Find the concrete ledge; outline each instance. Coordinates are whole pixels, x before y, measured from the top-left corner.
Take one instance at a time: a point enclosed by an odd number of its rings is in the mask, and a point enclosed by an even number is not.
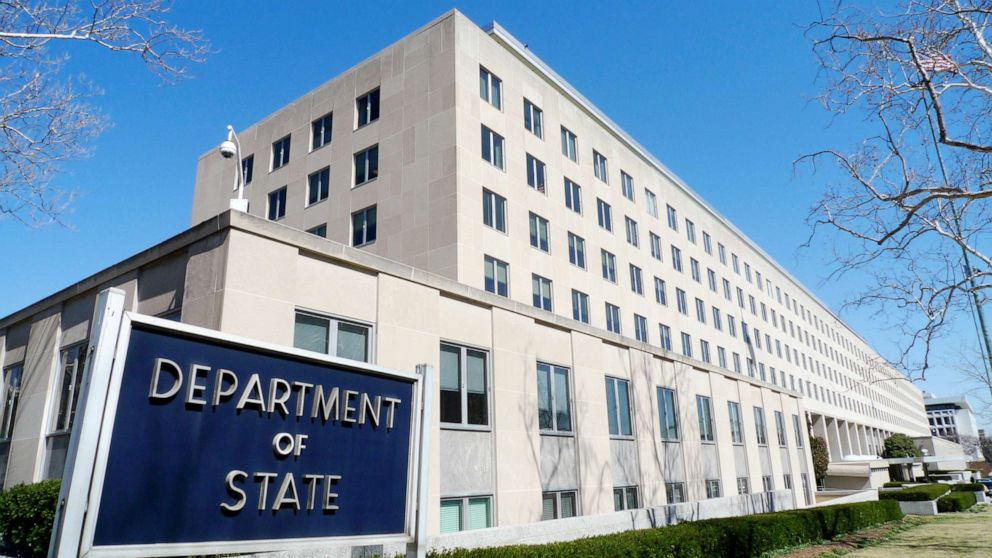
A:
[[[899,504],[901,510],[904,514],[919,515],[938,515],[936,501],[933,501],[900,501]]]
[[[872,501],[877,501],[879,492],[876,490],[865,490],[861,491],[836,491],[846,493],[835,497],[831,497],[821,502],[815,503],[812,507],[819,507],[843,504]],[[830,494],[830,492],[817,492],[817,495],[824,494]]]

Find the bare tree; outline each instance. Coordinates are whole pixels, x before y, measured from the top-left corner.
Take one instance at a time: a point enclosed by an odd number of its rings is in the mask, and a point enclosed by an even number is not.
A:
[[[970,327],[971,309],[986,302],[992,282],[992,255],[987,247],[992,228],[992,47],[992,0],[905,0],[894,13],[834,5],[806,29],[820,66],[821,104],[839,118],[851,117],[874,130],[854,146],[825,149],[799,158],[814,169],[828,163],[830,183],[809,216],[813,240],[824,239],[835,247],[832,277],[853,271],[871,276],[868,288],[849,299],[849,304],[876,310],[893,319],[889,325],[900,329],[906,340],[894,362],[912,376],[922,378],[933,363],[934,345],[956,320],[965,319]]]
[[[104,129],[105,118],[86,100],[97,91],[82,79],[63,75],[63,64],[72,45],[88,46],[139,58],[151,72],[167,82],[187,77],[187,63],[201,61],[208,47],[200,32],[180,29],[166,21],[172,4],[163,0],[104,0],[51,2],[22,0],[0,0],[0,218],[14,218],[32,227],[58,221],[71,199],[71,193],[58,188],[53,182],[64,161],[87,156],[94,138]]]

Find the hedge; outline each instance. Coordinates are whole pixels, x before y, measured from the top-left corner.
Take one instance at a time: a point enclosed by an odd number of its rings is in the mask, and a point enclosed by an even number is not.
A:
[[[883,484],[883,488],[898,488],[902,487],[905,483],[902,481],[889,481],[891,482],[886,482]]]
[[[907,488],[899,491],[887,492],[879,492],[879,500],[916,501],[931,501],[937,499],[948,491],[949,486],[945,484],[928,484]]]
[[[953,492],[985,492],[985,486],[980,483],[965,483],[961,484],[950,485],[950,490]]]
[[[608,557],[675,558],[746,557],[757,556],[767,552],[833,538],[838,535],[901,518],[902,514],[896,501],[874,501],[727,518],[705,520],[652,529],[637,530],[564,542],[530,546],[522,545],[474,549],[458,549],[429,554],[434,557],[455,558],[577,558]]]
[[[937,500],[937,508],[940,513],[965,511],[976,504],[976,498],[973,492],[951,492],[951,493]]]
[[[33,484],[20,484],[0,493],[0,533],[6,551],[16,556],[33,557],[43,557],[47,554],[60,488],[61,480],[49,480]]]

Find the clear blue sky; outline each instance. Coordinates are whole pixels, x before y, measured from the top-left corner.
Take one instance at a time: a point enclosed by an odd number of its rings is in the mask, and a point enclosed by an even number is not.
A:
[[[858,124],[835,124],[814,101],[816,67],[802,28],[817,15],[815,2],[610,3],[512,1],[453,4],[479,24],[498,21],[617,122],[833,308],[839,310],[845,296],[858,287],[858,276],[826,284],[827,249],[799,249],[809,232],[804,220],[826,177],[794,173],[792,163],[799,155],[825,147],[846,146],[857,140]],[[68,69],[84,73],[105,91],[93,101],[114,123],[99,139],[92,158],[72,164],[58,185],[78,192],[68,229],[55,226],[32,231],[13,221],[0,221],[5,267],[0,274],[0,317],[183,230],[188,226],[196,158],[222,141],[226,123],[242,129],[449,10],[452,4],[431,2],[243,2],[182,2],[172,18],[181,26],[203,29],[216,51],[204,64],[194,67],[195,79],[164,87],[137,62],[75,45]],[[883,354],[891,353],[894,340],[874,326],[871,317],[845,312],[841,315]],[[924,387],[944,395],[973,390],[947,370],[935,370]],[[973,329],[962,328],[962,343],[972,344]]]

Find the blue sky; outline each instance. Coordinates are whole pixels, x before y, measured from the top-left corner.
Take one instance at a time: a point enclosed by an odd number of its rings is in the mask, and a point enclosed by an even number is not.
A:
[[[835,123],[816,103],[816,66],[802,29],[817,15],[815,2],[611,3],[609,10],[601,3],[503,1],[453,4],[480,26],[495,19],[570,82],[825,301],[835,312],[863,278],[851,275],[841,282],[823,282],[829,270],[827,246],[799,249],[810,231],[803,220],[828,176],[794,171],[793,161],[802,154],[826,147],[849,146],[866,132],[858,122]],[[189,223],[196,158],[222,141],[225,126],[246,127],[452,8],[449,2],[283,2],[203,3],[186,1],[176,7],[173,20],[181,26],[202,29],[216,50],[205,63],[194,67],[195,79],[164,87],[137,62],[79,45],[72,47],[68,70],[83,73],[104,90],[94,102],[114,124],[99,139],[92,157],[72,164],[57,184],[78,192],[68,229],[56,226],[30,231],[12,220],[0,221],[0,236],[8,269],[0,271],[0,317],[183,230]],[[871,316],[842,311],[841,315],[883,354],[892,352],[895,340],[874,326]],[[952,370],[938,369],[922,387],[946,395],[976,389],[960,382]],[[974,329],[962,328],[955,350],[973,345]]]

